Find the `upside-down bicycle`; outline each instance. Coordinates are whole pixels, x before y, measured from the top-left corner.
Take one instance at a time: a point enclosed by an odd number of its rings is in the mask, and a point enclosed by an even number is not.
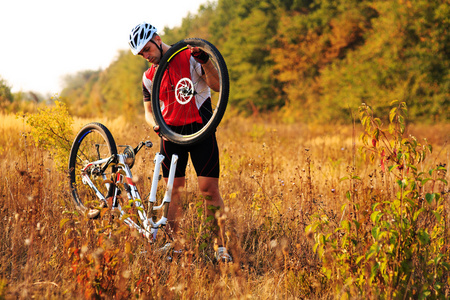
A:
[[[141,142],[134,148],[128,145],[122,146],[124,150],[120,155],[112,134],[104,125],[94,122],[85,125],[78,133],[72,145],[69,161],[69,167],[70,187],[75,205],[89,217],[93,218],[99,215],[100,210],[105,207],[118,210],[123,218],[125,223],[131,227],[135,228],[147,238],[154,239],[159,227],[166,225],[168,208],[171,198],[177,160],[177,156],[173,155],[164,198],[160,201],[156,201],[157,189],[161,164],[164,159],[163,154],[157,153],[154,160],[155,164],[153,178],[146,211],[131,172],[137,153],[144,147],[153,147],[150,141]],[[183,40],[171,47],[167,53],[163,56],[153,81],[152,94],[152,108],[155,121],[160,127],[160,131],[163,136],[174,143],[188,145],[196,143],[214,132],[225,112],[228,100],[229,90],[229,81],[227,68],[224,60],[219,51],[210,43],[201,39],[194,38]],[[204,109],[199,113],[204,113],[202,126],[192,126],[192,124],[182,124],[175,128],[166,123],[163,116],[164,105],[162,99],[161,83],[167,78],[176,78],[176,82],[170,82],[179,104],[184,104],[194,101],[205,102],[200,97],[209,97],[211,104],[208,109]],[[182,77],[176,61],[177,56],[181,54],[188,46],[197,47],[207,53],[218,75],[220,88],[218,92],[209,91],[201,74],[194,79]],[[126,216],[126,211],[123,207],[131,201],[137,209],[138,217],[137,222]],[[158,210],[163,210],[161,218],[157,221],[154,213]]]

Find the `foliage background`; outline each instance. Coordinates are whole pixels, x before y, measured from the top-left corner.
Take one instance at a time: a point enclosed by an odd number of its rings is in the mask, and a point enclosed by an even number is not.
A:
[[[226,60],[231,78],[231,90],[230,102],[241,114],[248,115],[268,111],[277,113],[277,117],[285,122],[348,123],[352,121],[352,114],[362,102],[374,108],[377,115],[387,115],[390,101],[396,99],[407,103],[409,110],[409,121],[432,122],[447,122],[449,118],[450,62],[450,46],[449,24],[450,6],[448,0],[397,0],[393,1],[375,0],[265,0],[261,1],[241,0],[218,0],[202,5],[196,14],[190,14],[184,18],[180,27],[159,29],[165,43],[171,44],[188,37],[200,37],[208,40],[217,46]],[[128,50],[122,50],[115,61],[105,70],[88,70],[67,76],[60,97],[69,107],[72,114],[83,117],[104,116],[114,116],[119,110],[129,121],[142,114],[141,77],[143,72],[148,66],[146,61],[134,56]],[[32,102],[37,99],[36,95],[21,94],[12,95],[3,81],[0,81],[0,106],[4,108],[21,101]]]

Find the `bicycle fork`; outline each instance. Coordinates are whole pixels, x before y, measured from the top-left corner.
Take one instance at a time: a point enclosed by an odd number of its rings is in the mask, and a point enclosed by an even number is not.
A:
[[[166,225],[169,206],[171,199],[172,194],[176,168],[178,157],[175,153],[172,157],[166,189],[164,197],[160,205],[155,207],[157,188],[158,184],[161,165],[165,157],[161,154],[157,153],[154,160],[155,166],[149,198],[148,217],[144,224],[146,228],[150,227],[150,230],[153,240],[156,239],[156,235],[159,227]],[[163,208],[163,214],[160,220],[156,222],[154,221],[155,216],[154,212]]]

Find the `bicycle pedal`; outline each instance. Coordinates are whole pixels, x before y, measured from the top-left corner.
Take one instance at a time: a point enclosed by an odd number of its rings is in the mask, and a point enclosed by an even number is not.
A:
[[[89,210],[87,214],[88,218],[93,219],[97,218],[100,214],[101,210],[107,205],[106,202],[102,201],[101,202],[98,207],[99,208],[95,208],[89,209]]]
[[[87,214],[87,217],[91,219],[94,219],[98,217],[101,211],[98,209],[90,209]]]

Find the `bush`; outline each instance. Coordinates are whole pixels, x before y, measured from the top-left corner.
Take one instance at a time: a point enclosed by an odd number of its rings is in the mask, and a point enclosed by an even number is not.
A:
[[[383,129],[381,120],[374,117],[372,109],[366,105],[360,106],[360,118],[365,132],[360,136],[364,144],[362,148],[364,154],[368,154],[372,162],[376,161],[387,182],[386,189],[380,190],[369,189],[365,192],[367,197],[364,201],[360,201],[361,194],[353,184],[361,178],[352,172],[341,180],[351,180],[350,189],[346,194],[348,202],[342,206],[342,219],[335,223],[325,214],[316,214],[311,225],[306,228],[307,232],[314,237],[314,249],[321,260],[323,274],[337,290],[335,294],[358,295],[386,299],[426,298],[437,299],[444,299],[448,288],[448,274],[450,270],[449,251],[445,245],[449,237],[446,220],[444,192],[446,170],[444,165],[440,164],[427,172],[420,172],[419,167],[433,148],[425,142],[422,146],[413,136],[404,137],[405,129],[406,103],[394,101],[389,117],[390,123],[388,129]]]
[[[61,170],[65,170],[68,164],[68,160],[74,135],[72,129],[73,119],[69,114],[68,110],[65,104],[55,100],[55,106],[39,109],[37,113],[25,115],[26,122],[31,126],[31,130],[30,134],[37,146],[49,151],[54,158],[57,169]]]

